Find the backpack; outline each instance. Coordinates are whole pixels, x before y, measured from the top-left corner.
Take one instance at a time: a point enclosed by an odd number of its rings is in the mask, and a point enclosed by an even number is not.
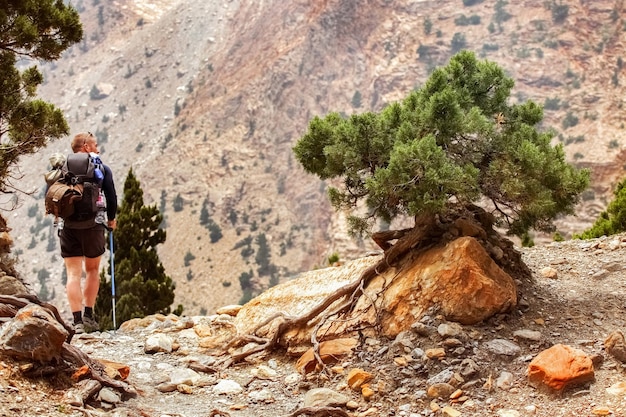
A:
[[[46,214],[52,214],[65,220],[82,221],[94,219],[99,209],[97,201],[100,195],[100,189],[104,170],[101,162],[97,156],[93,156],[87,153],[75,153],[68,155],[60,171],[59,178],[49,186],[45,198]],[[46,175],[46,180],[54,175]]]

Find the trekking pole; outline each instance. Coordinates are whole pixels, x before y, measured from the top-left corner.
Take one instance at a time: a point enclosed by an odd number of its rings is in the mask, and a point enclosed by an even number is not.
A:
[[[111,280],[112,302],[112,308],[113,328],[114,333],[117,327],[116,324],[116,294],[115,290],[114,257],[113,232],[113,229],[109,230],[110,251],[111,273]]]

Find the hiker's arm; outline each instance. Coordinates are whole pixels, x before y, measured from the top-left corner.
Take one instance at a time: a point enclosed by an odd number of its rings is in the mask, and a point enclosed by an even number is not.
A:
[[[113,221],[116,217],[117,209],[117,197],[113,179],[113,175],[111,170],[107,165],[103,165],[105,173],[103,181],[102,187],[106,200],[107,214],[107,218],[109,222]]]

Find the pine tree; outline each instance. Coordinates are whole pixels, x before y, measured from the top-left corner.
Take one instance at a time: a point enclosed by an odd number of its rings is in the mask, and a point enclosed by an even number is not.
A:
[[[574,235],[574,238],[585,239],[597,238],[603,236],[608,236],[626,231],[626,179],[623,179],[618,185],[614,193],[614,199],[609,204],[606,210],[602,212],[598,218],[591,227],[579,235]]]
[[[493,223],[504,228],[511,235],[524,236],[530,228],[548,232],[554,230],[553,220],[560,214],[571,214],[580,194],[588,185],[590,172],[568,165],[561,145],[551,146],[553,132],[540,130],[544,110],[532,101],[515,104],[507,104],[514,83],[497,64],[487,61],[479,61],[472,52],[462,51],[453,57],[447,66],[435,70],[423,87],[410,93],[403,101],[391,104],[378,113],[371,112],[344,117],[337,113],[331,113],[322,118],[316,117],[310,122],[308,132],[299,140],[294,149],[297,158],[308,172],[318,175],[322,180],[335,179],[343,180],[342,187],[329,187],[329,196],[334,208],[350,210],[349,224],[353,233],[357,235],[369,232],[379,219],[389,223],[400,215],[415,218],[414,230],[421,230],[422,226],[433,226],[433,234],[445,217],[451,222],[460,217],[477,218],[477,212],[484,227],[490,228]],[[399,237],[390,232],[371,237],[387,240]]]
[[[83,34],[78,12],[71,6],[57,0],[5,0],[0,3],[0,85],[2,89],[0,96],[0,141],[3,145],[0,149],[0,192],[4,192],[9,184],[15,166],[22,155],[34,153],[47,144],[49,140],[59,138],[69,133],[69,128],[62,111],[50,103],[35,98],[37,87],[43,83],[43,76],[35,65],[21,71],[15,66],[18,60],[26,57],[26,61],[52,61],[58,59],[63,51],[81,39]]]
[[[124,184],[124,197],[117,214],[117,228],[113,234],[116,293],[116,322],[119,324],[132,318],[138,318],[157,313],[167,314],[171,312],[171,306],[174,300],[175,285],[172,280],[166,273],[155,248],[166,241],[166,232],[158,226],[162,223],[162,216],[156,206],[145,206],[143,200],[143,191],[131,168]],[[99,295],[96,305],[96,314],[102,329],[112,329],[111,283],[103,270],[101,274]],[[174,313],[183,313],[180,304]]]

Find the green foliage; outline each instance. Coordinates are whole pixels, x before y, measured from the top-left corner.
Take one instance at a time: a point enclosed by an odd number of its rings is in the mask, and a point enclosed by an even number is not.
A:
[[[499,25],[508,20],[513,16],[505,10],[505,6],[508,5],[508,1],[502,0],[497,0],[494,7],[495,14],[494,12],[493,20]]]
[[[482,22],[480,16],[476,15],[471,15],[469,18],[464,15],[461,15],[454,20],[454,23],[458,26],[478,25]]]
[[[270,265],[270,261],[271,255],[269,246],[267,242],[267,239],[264,233],[262,233],[257,236],[256,241],[257,246],[258,244],[258,249],[256,252],[255,259],[256,263],[259,267],[258,272],[260,276],[269,275],[271,271]]]
[[[482,3],[483,0],[463,0],[463,5],[467,7],[467,6],[471,6]]]
[[[99,100],[105,97],[101,94],[101,92],[95,84],[94,84],[90,90],[90,99],[93,100]]]
[[[562,125],[563,129],[566,129],[577,125],[579,121],[579,118],[571,112],[567,112],[566,116],[565,117],[562,122]]]
[[[521,243],[522,247],[531,247],[535,246],[534,240],[533,239],[531,235],[527,232],[526,232],[522,234],[521,239]]]
[[[423,22],[424,34],[428,35],[432,32],[433,24],[429,17],[425,17]]]
[[[553,98],[546,98],[544,101],[544,109],[549,110],[559,110],[561,107],[561,103],[559,98],[555,97]]]
[[[182,197],[179,192],[175,198],[173,202],[173,207],[175,212],[179,212],[183,210],[184,206],[184,201]]]
[[[34,153],[48,144],[50,140],[59,138],[69,133],[69,128],[62,111],[51,104],[36,98],[37,87],[43,83],[43,76],[35,65],[21,70],[17,69],[17,62],[52,61],[58,59],[65,50],[82,38],[82,28],[77,10],[63,2],[55,0],[5,0],[0,3],[0,84],[2,92],[0,96],[0,192],[7,192],[7,187],[11,189],[10,180],[15,175],[14,170],[21,156]]]
[[[490,51],[496,51],[499,49],[499,45],[497,44],[483,44],[483,48],[482,46],[483,51],[487,52]]]
[[[360,92],[361,91],[356,90],[352,98],[352,107],[355,108],[360,108],[362,104],[362,96]]]
[[[52,252],[56,250],[58,237],[57,238],[56,228],[54,231],[48,234],[48,238],[46,250],[48,252]]]
[[[39,210],[39,206],[36,204],[32,204],[28,209],[27,213],[28,217],[35,217],[37,214]]]
[[[174,300],[175,285],[170,277],[166,274],[157,252],[157,246],[166,241],[166,232],[158,226],[162,223],[162,216],[155,205],[145,206],[143,200],[143,190],[130,168],[124,186],[124,196],[117,215],[117,227],[113,235],[115,252],[114,260],[117,298],[117,325],[132,318],[139,318],[156,313],[169,314]],[[111,283],[103,270],[100,277],[100,291],[95,308],[101,329],[112,329],[111,300]],[[180,304],[175,311],[182,311]]]
[[[188,251],[185,255],[184,260],[184,264],[185,266],[189,266],[191,262],[192,261],[196,259],[195,255],[192,254],[191,251]]]
[[[330,201],[336,210],[349,210],[348,220],[351,233],[359,236],[371,229],[377,218],[389,223],[397,216],[448,213],[478,202],[488,202],[498,223],[510,233],[520,236],[532,228],[549,231],[553,228],[552,221],[559,214],[571,212],[589,181],[589,172],[581,171],[566,163],[562,146],[551,146],[552,131],[542,132],[538,130],[543,118],[543,108],[531,101],[513,105],[507,104],[514,83],[496,63],[477,60],[473,52],[463,51],[453,57],[447,66],[435,70],[422,88],[413,91],[401,102],[391,104],[378,113],[368,112],[345,117],[335,112],[312,120],[305,135],[301,137],[294,148],[295,155],[307,172],[315,174],[323,180],[342,178],[342,186],[328,188]]]
[[[251,280],[253,276],[252,270],[248,272],[242,272],[239,277],[240,286],[242,290],[251,289],[252,287]]]
[[[453,36],[452,40],[451,41],[451,50],[453,54],[465,48],[467,44],[466,38],[464,34],[459,32],[456,32]]]
[[[219,241],[223,237],[221,229],[219,225],[210,217],[209,208],[209,203],[208,199],[205,199],[202,206],[200,214],[200,224],[209,230],[210,234],[211,243],[215,243]]]
[[[340,258],[338,253],[334,252],[327,258],[328,265],[332,265],[338,262]]]
[[[209,231],[209,235],[210,237],[211,243],[215,243],[219,241],[223,236],[220,226],[211,219],[207,227]]]
[[[603,236],[608,236],[626,231],[626,179],[623,179],[618,185],[614,193],[614,199],[609,204],[606,210],[601,213],[599,217],[590,228],[579,235],[575,233],[574,238],[579,239],[586,239],[597,238]]]
[[[550,8],[553,22],[558,24],[563,23],[566,19],[568,15],[569,11],[569,6],[560,2],[558,4],[554,0]]]

